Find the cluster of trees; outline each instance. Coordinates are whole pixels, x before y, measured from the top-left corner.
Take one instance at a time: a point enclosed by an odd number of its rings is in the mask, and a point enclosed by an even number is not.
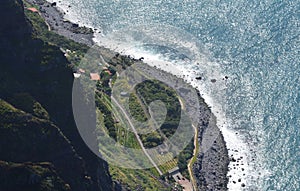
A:
[[[101,79],[101,81],[97,82],[96,87],[96,91],[95,98],[96,106],[101,112],[104,116],[104,124],[107,129],[109,133],[110,138],[111,137],[117,141],[117,129],[115,126],[115,121],[112,115],[112,113],[110,109],[104,103],[102,96],[103,96],[102,93],[108,95],[108,99],[111,94],[111,88],[109,85],[109,83],[113,75],[114,76],[116,74],[116,70],[112,67],[109,67],[108,69],[111,74],[111,75],[104,71],[102,71],[100,75]]]
[[[112,67],[109,67],[108,70],[110,73],[110,74],[106,71],[102,71],[100,74],[101,81],[96,84],[97,90],[103,92],[107,95],[110,96],[111,94],[111,90],[112,92],[110,85],[109,86],[110,81],[115,74],[116,74],[116,70]]]
[[[135,120],[137,120],[143,122],[147,121],[148,119],[146,115],[144,110],[143,109],[141,104],[138,99],[137,95],[136,95],[133,93],[131,93],[129,97],[129,108],[131,116],[135,118]]]
[[[44,41],[57,46],[64,48],[62,49],[76,50],[76,55],[78,56],[72,56],[71,58],[71,62],[77,65],[78,64],[80,63],[81,59],[89,49],[89,47],[85,45],[77,43],[63,36],[58,35],[54,32],[48,30],[48,26],[45,24],[44,19],[35,13],[31,12],[32,11],[25,10],[25,13],[32,25],[34,30],[33,33],[35,38],[38,38]],[[25,2],[26,6],[30,6],[30,5]]]
[[[127,67],[132,65],[134,63],[134,59],[132,58],[128,55],[129,56],[124,55],[120,55],[118,52],[114,57],[113,60],[109,61],[108,63],[113,66],[117,66],[118,65],[122,67],[122,69],[126,69]]]
[[[188,174],[187,170],[187,166],[189,159],[191,159],[193,157],[194,143],[193,145],[194,140],[191,140],[191,141],[181,153],[179,154],[178,159],[178,166],[181,172],[186,172],[186,174]]]
[[[95,97],[96,107],[103,113],[104,117],[104,124],[108,131],[110,137],[112,137],[116,142],[117,140],[117,133],[116,128],[114,124],[114,120],[112,116],[112,114],[108,107],[105,105],[101,99],[101,94],[97,93]]]
[[[140,136],[142,141],[145,148],[152,148],[157,146],[163,143],[164,139],[163,138],[158,131],[153,131],[153,132],[146,134],[138,135]]]
[[[141,83],[136,86],[136,90],[137,94],[141,97],[141,99],[146,108],[154,101],[161,101],[165,104],[167,111],[166,119],[162,125],[159,130],[153,132],[142,136],[143,143],[147,147],[154,147],[161,144],[164,140],[164,137],[170,138],[175,132],[178,126],[180,121],[181,111],[181,107],[175,91],[162,82],[155,80],[148,80]],[[159,110],[154,112],[160,112]]]

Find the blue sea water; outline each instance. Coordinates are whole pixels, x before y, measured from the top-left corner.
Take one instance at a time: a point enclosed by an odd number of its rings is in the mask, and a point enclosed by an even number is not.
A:
[[[182,67],[190,74],[190,83],[200,83],[205,95],[211,99],[211,103],[216,103],[216,113],[220,112],[225,121],[226,127],[234,132],[247,146],[249,154],[246,162],[250,165],[246,175],[247,181],[247,186],[244,190],[300,190],[300,44],[300,0],[266,0],[262,1],[254,0],[172,0],[134,0],[65,0],[59,4],[65,11],[68,9],[67,17],[73,21],[99,29],[102,33],[99,38],[117,39],[116,42],[110,41],[115,47],[124,46],[119,49],[126,51],[126,47],[131,47],[131,53],[140,51],[138,55],[148,54],[164,56],[168,55],[170,63]],[[203,75],[207,82],[196,82],[191,80],[198,75]],[[241,190],[241,187],[233,186],[232,179],[229,188],[233,190]],[[213,86],[209,81],[210,77],[219,80]],[[170,55],[168,49],[176,49],[175,53],[180,56]],[[187,55],[188,61],[180,62],[182,55]],[[222,79],[226,74],[229,78],[226,82]]]

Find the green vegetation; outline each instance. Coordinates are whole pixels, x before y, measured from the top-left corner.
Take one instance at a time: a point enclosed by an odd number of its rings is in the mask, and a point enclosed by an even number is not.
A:
[[[148,120],[150,115],[148,111],[150,103],[160,100],[165,104],[167,110],[166,119],[159,129],[147,134],[143,134],[139,135],[145,148],[152,148],[162,144],[166,140],[173,135],[177,128],[181,116],[181,106],[176,93],[173,89],[158,81],[146,81],[135,86],[135,90],[129,96],[129,107],[131,115],[137,120],[143,122]],[[139,148],[139,145],[135,136],[130,130],[125,118],[122,118],[122,114],[115,110],[111,106],[111,101],[108,92],[111,92],[109,86],[104,86],[102,80],[97,86],[96,101],[98,108],[104,116],[103,122],[111,137],[112,137],[121,144],[128,147]],[[180,168],[185,177],[189,177],[187,166],[189,160],[193,155],[194,144],[193,146],[193,139],[189,145],[175,158],[159,166],[162,172],[165,173],[177,166]],[[164,161],[164,157],[173,158],[171,153],[166,153],[166,157],[157,153],[157,160]],[[129,171],[116,171],[124,175],[122,176],[115,176],[121,179],[128,175]],[[107,81],[114,77],[110,77]],[[158,112],[157,110],[152,112]]]
[[[1,186],[1,190],[19,190],[22,186],[22,190],[41,191],[39,190],[48,191],[65,191],[70,190],[70,185],[66,184],[58,175],[51,163],[24,163],[20,164],[14,163],[9,163],[0,161],[0,179],[3,180]]]
[[[25,9],[26,17],[23,11],[23,5],[21,0],[1,0],[0,15],[3,20],[1,24],[1,36],[0,41],[2,49],[0,53],[1,66],[0,75],[0,157],[0,161],[18,161],[18,164],[4,162],[0,166],[0,189],[15,191],[22,189],[27,190],[73,190],[77,191],[86,190],[113,190],[113,185],[104,161],[100,160],[86,147],[77,130],[72,114],[72,87],[73,81],[72,68],[61,49],[78,50],[78,55],[84,52],[84,46],[68,40],[44,29],[39,27],[38,23],[44,23],[38,14],[32,14]],[[36,161],[37,163],[30,164],[26,161]],[[49,165],[38,163],[46,161]],[[101,176],[96,175],[101,170]],[[33,175],[33,182],[29,181]],[[42,178],[35,179],[38,175]],[[19,166],[23,168],[14,168]]]
[[[75,165],[72,171],[73,174],[84,173],[80,166],[76,166],[77,157],[75,152],[72,147],[58,128],[49,121],[35,117],[15,108],[11,105],[3,100],[0,100],[0,114],[1,112],[0,121],[1,122],[0,131],[1,136],[0,143],[0,152],[1,160],[8,161],[27,161],[32,160],[33,156],[35,161],[48,161],[64,172],[62,174],[63,179],[68,181],[69,183],[73,183],[82,181],[80,176],[75,177],[67,167],[64,168],[68,171],[64,171],[60,164],[50,159],[58,153],[67,152],[71,154],[67,156],[63,156],[69,165],[70,164]],[[28,173],[38,176],[39,175],[44,177],[49,176],[47,172],[53,167],[49,166],[45,166],[45,169],[41,169],[35,166],[32,166],[33,170],[30,172],[19,171],[18,176],[24,178],[15,180],[16,181],[21,181],[24,185],[28,185],[33,190],[40,190],[36,188],[45,188],[45,190],[55,190],[52,184],[48,185],[46,180],[41,181],[41,180],[31,185],[28,181]],[[18,186],[12,184],[11,180],[5,182],[8,187]],[[55,180],[60,177],[55,173],[52,177],[46,178]],[[3,186],[3,180],[0,174],[0,182]],[[30,165],[26,165],[26,169],[31,168]],[[6,172],[9,173],[13,173],[14,170]],[[11,179],[14,180],[12,175]],[[23,168],[25,169],[25,164]],[[0,171],[0,173],[4,171]]]
[[[73,65],[78,65],[86,52],[88,51],[89,47],[85,45],[77,43],[65,37],[58,35],[54,32],[53,31],[49,31],[48,27],[45,22],[45,21],[39,14],[31,12],[32,11],[26,10],[25,11],[26,17],[28,18],[33,28],[33,38],[37,38],[42,40],[43,41],[61,48],[65,50],[70,50],[67,55],[67,56],[71,63],[75,64]],[[30,4],[25,2],[28,8],[29,7],[34,7],[34,6]]]
[[[170,171],[172,169],[173,169],[178,166],[178,160],[179,159],[175,158],[174,159],[167,162],[162,165],[159,166],[160,170],[165,174],[167,174],[169,170]],[[188,177],[187,175],[186,177]]]
[[[146,81],[136,86],[137,95],[139,95],[144,102],[146,108],[148,108],[150,103],[158,100],[162,101],[165,105],[167,112],[166,118],[163,124],[160,129],[162,131],[156,131],[156,134],[143,135],[143,140],[145,140],[144,145],[158,145],[162,143],[165,139],[171,137],[175,132],[178,126],[180,120],[181,112],[181,108],[179,100],[178,100],[176,92],[171,88],[161,82],[157,81]],[[153,111],[156,112],[161,112],[159,111]]]
[[[115,120],[113,118],[111,110],[110,111],[108,103],[103,101],[103,99],[101,99],[101,94],[99,95],[100,94],[96,95],[96,106],[100,111],[103,115],[104,123],[104,125],[107,129],[109,133],[110,138],[111,137],[117,141],[117,130],[115,126]]]
[[[9,99],[10,103],[14,104],[17,108],[22,108],[23,110],[24,111],[34,115],[39,118],[49,120],[50,118],[48,112],[44,109],[40,103],[35,100],[32,96],[27,93],[17,93],[10,97]]]
[[[166,118],[163,124],[160,129],[148,134],[140,135],[142,139],[144,146],[148,148],[154,147],[163,143],[166,139],[171,137],[175,132],[178,127],[181,115],[181,106],[177,96],[177,93],[171,88],[161,82],[157,81],[146,81],[136,86],[136,91],[139,98],[144,102],[138,102],[148,108],[148,106],[151,102],[159,100],[163,102],[167,109],[167,113]],[[174,159],[161,166],[162,171],[165,172],[177,166],[175,165],[176,163],[185,177],[189,177],[189,174],[187,168],[188,161],[193,157],[193,153],[194,147],[193,140],[192,140],[183,151]],[[158,110],[153,112],[159,112]]]
[[[178,166],[182,173],[185,177],[189,177],[190,176],[188,172],[187,166],[189,161],[193,156],[194,146],[194,138],[179,155],[178,158]]]
[[[119,71],[126,69],[126,68],[134,63],[134,60],[128,56],[124,55],[120,55],[118,52],[108,63],[109,64],[112,66],[116,67]]]
[[[74,135],[75,125],[65,117],[73,115],[69,112],[71,103],[69,101],[71,89],[73,81],[72,74],[72,69],[84,60],[84,55],[88,51],[89,47],[75,42],[64,37],[60,36],[49,30],[43,19],[38,14],[25,10],[26,15],[33,28],[33,33],[31,33],[28,42],[22,42],[22,44],[17,40],[14,41],[18,46],[16,51],[24,51],[20,48],[28,47],[28,53],[23,56],[29,58],[32,64],[23,70],[21,75],[22,80],[13,78],[14,70],[2,74],[6,80],[0,82],[1,89],[5,90],[8,94],[1,94],[5,98],[10,97],[9,102],[21,109],[25,112],[34,116],[34,120],[40,122],[44,120],[49,120],[49,124],[53,121],[62,127],[62,136],[66,136],[74,145],[75,150],[79,153],[80,156],[84,156],[85,163],[90,164],[87,170],[89,173],[94,171],[93,162],[97,161],[93,155],[84,150],[86,148],[78,143],[80,138],[78,135]],[[175,91],[167,85],[157,81],[147,81],[136,86],[135,91],[129,95],[129,109],[136,120],[141,121],[147,121],[150,115],[148,109],[150,104],[154,101],[161,100],[166,106],[167,112],[166,119],[160,129],[154,131],[148,134],[140,135],[143,145],[147,148],[152,148],[162,144],[165,140],[173,135],[177,128],[180,120],[181,106]],[[116,72],[120,72],[119,73],[134,63],[134,60],[127,56],[117,54],[112,57],[104,58],[109,65],[108,68],[111,74],[103,71],[100,73],[101,81],[97,82],[96,89],[96,97],[95,97],[99,122],[98,127],[104,129],[114,139],[124,146],[134,148],[140,148],[137,139],[130,129],[124,117],[112,107],[110,98],[111,92],[110,81],[113,85],[116,78]],[[134,170],[118,168],[113,166],[108,166],[113,179],[118,181],[125,185],[132,190],[171,190],[158,178],[159,175],[155,168],[144,170]],[[189,177],[186,170],[187,162],[192,156],[193,146],[192,141],[183,152],[177,157],[158,167],[165,173],[178,165],[186,177]],[[47,129],[41,128],[42,134],[41,135],[36,132],[30,132],[34,135],[28,137],[34,139],[39,136],[48,135],[51,131]],[[0,112],[3,113],[7,110],[14,110],[14,107],[4,107],[0,107]],[[56,149],[40,147],[47,151]],[[61,106],[59,114],[57,112],[57,106]],[[12,125],[8,123],[5,126],[9,128]],[[9,57],[6,63],[10,63]],[[25,77],[27,76],[32,76],[35,78]],[[18,142],[16,138],[12,141]],[[171,152],[165,155],[170,156]],[[24,148],[22,144],[19,148]],[[76,180],[78,183],[82,180]]]
[[[137,95],[135,93],[131,93],[129,97],[129,108],[131,116],[132,116],[137,120],[141,122],[144,122],[148,120],[147,116],[148,112],[144,109],[143,110],[143,106],[140,102]]]
[[[126,169],[118,167],[110,166],[110,172],[113,178],[121,183],[131,190],[135,190],[156,191],[170,191],[171,189],[172,188],[168,187],[162,183],[164,181],[160,179],[159,179],[157,174],[153,174],[153,171],[155,171],[155,169],[144,170],[130,169]]]

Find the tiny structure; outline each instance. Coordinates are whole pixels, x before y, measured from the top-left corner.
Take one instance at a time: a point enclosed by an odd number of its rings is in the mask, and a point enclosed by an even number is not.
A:
[[[120,95],[124,97],[128,96],[128,92],[121,92]]]
[[[80,68],[78,71],[80,73],[85,73],[85,70]]]
[[[192,183],[189,180],[182,176],[182,174],[180,172],[178,167],[176,167],[172,169],[169,172],[170,176],[172,176],[175,181],[182,186],[184,191],[192,191],[194,190],[193,187]]]
[[[38,13],[38,10],[36,8],[32,7],[26,9],[34,13]]]
[[[90,76],[91,80],[96,81],[100,81],[100,77],[98,73],[90,73]]]
[[[176,167],[172,169],[169,171],[170,176],[172,176],[177,183],[178,181],[183,179],[183,177],[179,170],[179,167]]]
[[[82,75],[80,73],[73,73],[74,78],[78,78]]]

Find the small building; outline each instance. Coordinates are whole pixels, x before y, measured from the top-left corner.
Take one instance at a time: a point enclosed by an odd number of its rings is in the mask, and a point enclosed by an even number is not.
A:
[[[100,75],[97,73],[90,73],[90,76],[91,80],[96,81],[100,81]]]
[[[121,92],[120,95],[124,97],[127,97],[128,96],[128,92]]]
[[[180,172],[178,167],[176,167],[172,169],[169,172],[170,176],[172,176],[174,180],[182,186],[184,191],[192,191],[194,190],[193,187],[192,183],[189,180],[182,176],[182,174]]]
[[[179,170],[179,167],[176,167],[174,168],[169,171],[169,175],[173,177],[176,182],[177,182],[183,179],[183,177]]]
[[[34,13],[38,13],[38,10],[36,8],[32,7],[26,9]]]
[[[85,73],[85,70],[80,68],[79,68],[78,72],[81,73]]]
[[[74,78],[80,78],[81,74],[79,73],[73,73]]]

